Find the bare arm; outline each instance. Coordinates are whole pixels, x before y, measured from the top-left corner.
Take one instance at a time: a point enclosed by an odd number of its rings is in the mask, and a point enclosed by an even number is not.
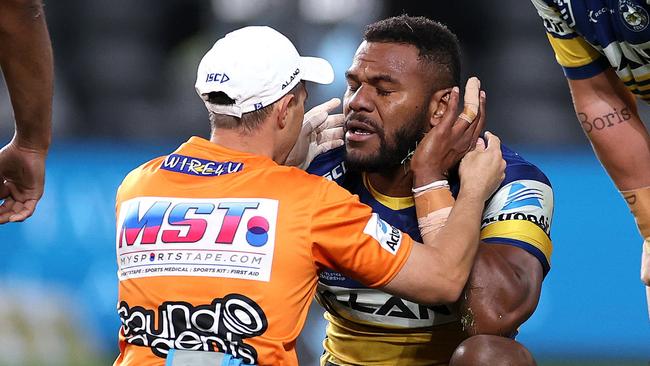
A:
[[[469,275],[477,251],[479,236],[480,220],[486,197],[477,196],[471,193],[460,192],[446,224],[434,238],[423,236],[424,245],[414,245],[410,255],[404,267],[383,290],[419,303],[428,304],[453,303],[458,299]]]
[[[0,224],[10,221],[22,221],[33,214],[36,204],[43,194],[45,161],[51,138],[51,117],[53,86],[53,71],[52,50],[44,16],[42,3],[38,0],[0,0],[0,64],[10,95],[15,117],[16,132],[12,141],[0,150],[0,201],[4,199],[4,203],[0,207]]]
[[[593,77],[582,80],[568,80],[572,95],[576,114],[594,149],[601,162],[620,190],[630,190],[650,185],[650,139],[647,131],[638,115],[634,98],[611,68]]]
[[[53,89],[53,70],[52,51],[49,36],[45,22],[45,17],[41,0],[0,0],[0,63],[10,94],[16,120],[16,138],[21,146],[37,150],[47,150],[50,142],[51,116],[51,109]]]
[[[530,317],[538,304],[543,277],[543,271],[539,260],[525,250],[509,245],[500,245],[496,243],[480,244],[476,260],[465,289],[459,303],[459,312],[465,331],[470,336],[481,334],[508,336],[514,335],[518,327]]]

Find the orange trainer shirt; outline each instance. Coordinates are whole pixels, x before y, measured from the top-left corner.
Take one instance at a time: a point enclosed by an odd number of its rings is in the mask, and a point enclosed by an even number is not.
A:
[[[317,283],[317,272],[323,267],[333,268],[372,287],[385,286],[401,270],[414,244],[410,238],[382,220],[355,197],[334,183],[291,167],[280,166],[268,158],[231,150],[197,137],[192,137],[172,154],[152,160],[131,172],[123,181],[117,193],[117,225],[116,245],[119,285],[118,313],[122,324],[119,335],[120,354],[114,365],[163,365],[169,348],[226,352],[250,364],[269,365],[297,365],[295,342],[303,326]]]

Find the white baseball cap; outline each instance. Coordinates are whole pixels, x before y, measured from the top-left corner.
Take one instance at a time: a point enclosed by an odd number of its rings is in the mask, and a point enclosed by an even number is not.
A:
[[[265,26],[250,26],[233,31],[217,41],[214,45],[203,57],[198,67],[195,88],[204,101],[207,108],[214,113],[239,117],[243,114],[263,108],[275,102],[285,95],[302,80],[310,81],[322,84],[330,84],[334,79],[334,71],[329,62],[321,58],[309,57],[302,57],[288,38],[272,28]],[[216,105],[208,102],[207,94],[213,92],[222,92],[235,101],[233,105]]]

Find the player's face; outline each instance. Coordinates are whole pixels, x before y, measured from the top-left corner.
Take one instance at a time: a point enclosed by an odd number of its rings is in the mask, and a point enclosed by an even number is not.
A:
[[[415,46],[393,43],[364,42],[359,47],[354,57],[352,65],[346,73],[347,87],[344,99],[346,161],[349,167],[374,172],[390,171],[397,167],[428,129],[427,79],[418,59],[418,50]]]

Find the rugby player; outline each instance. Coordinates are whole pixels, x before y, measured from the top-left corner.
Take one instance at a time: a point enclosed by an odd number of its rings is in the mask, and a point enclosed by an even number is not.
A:
[[[478,88],[470,89],[467,100],[472,102],[458,118],[452,108],[442,115],[438,128],[423,139],[412,160],[413,183],[419,194],[415,203],[424,220],[430,221],[449,191],[437,183],[438,178],[463,156],[458,173],[464,179],[446,226],[433,235],[431,222],[423,222],[422,245],[413,245],[413,239],[382,220],[350,193],[332,182],[292,167],[282,166],[300,135],[307,92],[304,81],[330,83],[333,79],[333,69],[324,59],[301,57],[288,39],[269,27],[246,27],[225,35],[205,54],[197,70],[196,89],[208,108],[212,129],[210,141],[194,136],[169,155],[149,161],[130,173],[122,182],[116,197],[117,230],[116,243],[119,282],[120,352],[115,365],[144,365],[229,364],[275,365],[296,365],[295,344],[316,289],[318,269],[332,267],[367,284],[424,303],[453,302],[458,298],[468,278],[478,245],[479,229],[484,202],[502,181],[505,167],[498,138],[488,133],[485,140],[476,138],[484,115]],[[450,104],[459,101],[457,88],[450,90]],[[475,149],[465,154],[475,142]]]
[[[650,5],[643,0],[595,1],[574,0],[570,1],[544,0],[531,0],[542,20],[557,61],[562,67],[570,88],[577,117],[591,143],[596,154],[626,201],[635,218],[640,234],[644,239],[642,252],[641,279],[646,286],[649,315],[650,311],[650,137],[637,111],[635,96],[646,102],[650,101],[650,55],[648,47],[650,40]]]
[[[0,65],[11,99],[15,120],[15,133],[12,140],[0,150],[0,218],[0,224],[22,221],[32,215],[44,189],[45,159],[49,148],[51,136],[51,118],[53,87],[53,65],[51,45],[42,4],[40,0],[0,0]]]
[[[319,302],[326,308],[327,325],[322,365],[440,365],[448,363],[455,349],[469,336],[481,335],[479,339],[468,341],[454,358],[456,364],[472,364],[473,360],[483,360],[485,365],[503,364],[498,352],[488,352],[491,348],[511,351],[503,356],[518,359],[527,352],[519,343],[506,337],[514,337],[518,328],[533,312],[538,302],[543,278],[548,271],[551,252],[550,227],[553,204],[552,190],[549,181],[540,170],[516,153],[502,146],[503,156],[507,163],[505,180],[486,205],[482,219],[479,253],[466,289],[457,306],[426,306],[369,288],[334,269],[321,271],[317,294]],[[346,75],[348,86],[344,97],[345,147],[334,149],[315,158],[307,171],[335,180],[369,206],[383,219],[413,237],[419,237],[421,215],[414,203],[412,189],[412,152],[427,132],[438,130],[442,115],[455,105],[448,100],[448,93],[460,78],[459,46],[456,37],[445,27],[427,18],[402,15],[377,22],[368,26]],[[454,194],[462,181],[452,169],[445,178]],[[449,208],[436,216],[436,225],[444,227],[445,217],[453,203],[451,192],[444,203]],[[530,358],[521,360],[521,364],[531,364]],[[478,80],[471,78],[468,87]]]

